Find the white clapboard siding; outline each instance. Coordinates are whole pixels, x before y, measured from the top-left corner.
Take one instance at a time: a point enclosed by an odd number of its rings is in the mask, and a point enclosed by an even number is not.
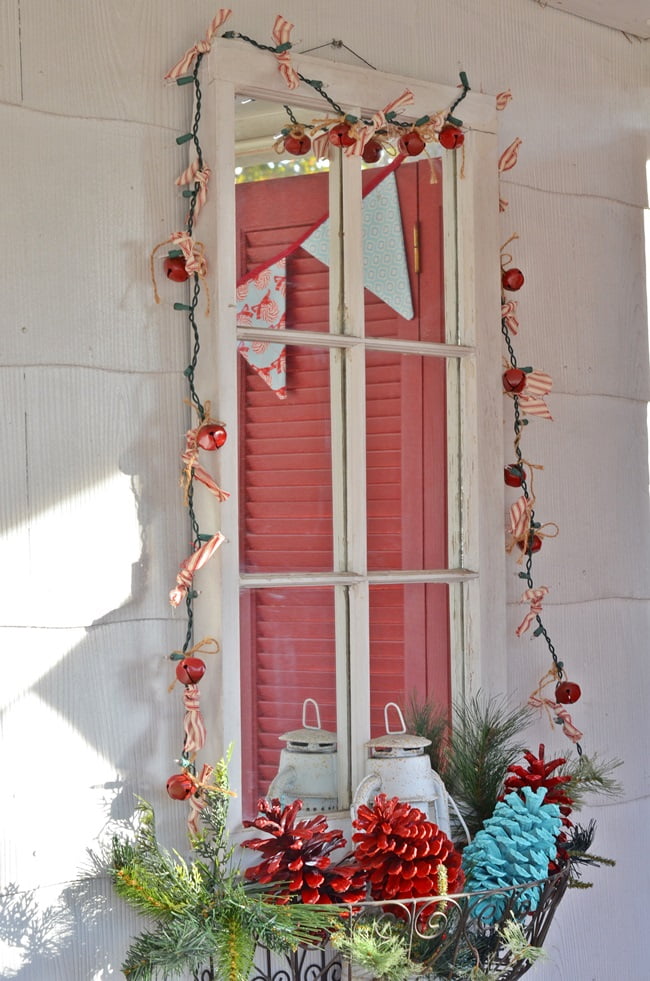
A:
[[[174,141],[189,126],[192,91],[163,83],[162,75],[205,30],[217,8],[210,0],[84,0],[0,0],[0,267],[2,271],[0,523],[3,531],[0,636],[3,651],[2,718],[3,834],[0,893],[13,880],[44,909],[78,876],[86,849],[107,833],[108,820],[130,818],[135,793],[155,803],[162,840],[184,852],[185,807],[168,801],[163,787],[182,744],[182,703],[167,656],[184,642],[184,610],[171,611],[166,596],[190,539],[178,484],[180,450],[191,413],[183,403],[188,346],[185,317],[171,309],[185,289],[160,280],[161,305],[154,304],[147,260],[152,247],[182,226],[185,204],[172,184],[188,156]],[[538,981],[639,979],[650,955],[642,901],[648,884],[640,856],[648,821],[648,489],[644,399],[648,395],[643,210],[647,202],[647,45],[531,0],[440,0],[434,4],[285,2],[276,10],[264,0],[238,0],[228,26],[267,43],[277,10],[295,23],[299,51],[340,39],[382,71],[455,86],[461,68],[479,93],[513,90],[513,101],[499,117],[501,149],[521,137],[519,164],[502,178],[502,241],[518,232],[512,251],[528,280],[520,295],[518,359],[549,371],[555,382],[549,402],[555,423],[533,420],[524,433],[526,455],[546,468],[535,477],[539,520],[557,520],[561,537],[546,543],[535,564],[535,580],[551,586],[544,619],[571,678],[581,684],[584,696],[572,711],[586,751],[624,758],[624,798],[605,806],[587,807],[580,820],[598,819],[595,851],[616,859],[617,867],[588,874],[596,888],[567,895],[546,942],[550,960],[533,969]],[[84,919],[75,893],[71,935],[54,961],[30,951],[0,947],[0,974],[21,966],[20,981],[102,981],[116,974],[129,937],[144,924],[127,912],[102,878],[92,881],[94,918]],[[509,556],[493,575],[505,576],[508,607],[492,612],[490,591],[482,597],[481,616],[507,621],[508,651],[484,652],[480,667],[468,651],[472,677],[523,700],[549,665],[542,640],[513,636],[521,614],[517,568]],[[201,688],[211,744],[236,676],[236,650],[219,655]],[[206,568],[201,574],[197,634],[219,634],[217,578]],[[220,375],[208,336],[200,378],[209,398],[235,382]],[[542,717],[530,737],[556,753],[571,747]],[[482,417],[479,452],[499,453],[494,436],[503,419]],[[325,47],[316,52],[326,74],[328,59],[361,65],[350,51]],[[512,420],[508,401],[503,406],[504,457],[512,454]],[[197,503],[202,526],[211,531],[216,509],[203,495]],[[211,262],[217,262],[215,230],[199,226]],[[501,349],[479,314],[479,344]],[[218,322],[229,316],[228,297],[213,297]],[[214,186],[217,208],[227,207],[228,186]],[[219,118],[205,121],[205,133],[219,134]]]

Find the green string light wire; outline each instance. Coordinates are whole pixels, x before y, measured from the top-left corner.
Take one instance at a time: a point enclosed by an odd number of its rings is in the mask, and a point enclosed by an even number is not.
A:
[[[195,387],[195,376],[200,350],[200,336],[196,316],[201,293],[200,276],[195,271],[192,280],[190,304],[174,304],[174,309],[186,311],[191,334],[191,350],[189,363],[184,371],[188,384],[190,402],[198,413],[199,422],[203,421],[206,415],[204,406]],[[180,86],[192,82],[194,90],[194,111],[192,127],[190,133],[180,139],[183,143],[191,141],[194,146],[199,170],[203,169],[203,153],[199,139],[202,99],[199,71],[203,56],[200,52],[196,58],[192,75],[176,80]],[[187,495],[187,503],[193,550],[201,546],[202,538],[194,504],[193,480],[190,480]],[[191,588],[186,593],[185,602],[187,618],[187,629],[182,651],[182,655],[192,646],[194,634],[194,601],[197,595],[196,591]],[[193,189],[189,193],[189,205],[185,229],[188,235],[192,237],[194,228],[197,198],[201,187],[200,182],[195,182]]]
[[[528,422],[521,417],[520,401],[517,394],[513,392],[515,445],[516,463],[522,476],[521,485],[523,495],[529,503],[531,499],[525,476],[523,455],[520,446],[520,440],[522,429]],[[559,659],[553,643],[540,614],[536,614],[535,618],[537,626],[532,635],[544,638],[552,659],[558,680],[562,680],[564,665]],[[526,562],[525,571],[519,573],[519,577],[525,581],[528,588],[533,590],[534,586],[533,573],[532,530],[526,552]],[[508,352],[509,360],[512,367],[517,368],[517,361],[508,330],[506,319],[502,317],[502,331]],[[530,508],[530,521],[531,529],[540,526],[535,521],[534,508]],[[583,751],[581,745],[577,742],[576,747],[577,752],[580,757]]]
[[[310,79],[296,71],[297,77],[316,91],[328,104],[338,116],[345,117],[348,122],[357,122],[357,118],[346,113],[342,107],[329,96],[321,80]],[[245,41],[259,50],[266,51],[277,55],[293,48],[290,42],[275,46],[263,44],[248,36],[235,31],[227,31],[221,36],[225,39],[237,39]],[[462,92],[450,107],[446,115],[447,121],[458,126],[462,125],[462,121],[453,117],[453,112],[470,90],[466,72],[460,72]],[[393,118],[394,114],[390,113],[386,115],[392,125],[403,128],[410,128],[412,123],[399,121]],[[298,122],[292,115],[289,107],[285,106],[293,124]],[[370,124],[372,120],[362,120],[366,125]],[[423,116],[423,120],[429,118]]]

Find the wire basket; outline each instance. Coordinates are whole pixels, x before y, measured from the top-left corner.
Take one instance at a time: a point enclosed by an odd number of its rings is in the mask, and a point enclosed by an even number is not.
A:
[[[529,947],[542,947],[557,907],[567,889],[571,869],[568,863],[561,871],[545,879],[495,890],[403,900],[358,903],[331,908],[340,910],[343,927],[350,935],[363,923],[392,924],[409,956],[418,967],[414,975],[431,981],[459,981],[470,978],[474,968],[501,981],[517,981],[531,968],[532,962],[523,953],[506,944],[503,930],[514,919],[518,923]],[[302,947],[286,957],[277,956],[264,948],[258,948],[250,981],[369,981],[375,977],[373,972],[347,960],[328,943],[320,947]],[[209,967],[194,974],[194,981],[217,981],[218,975]]]

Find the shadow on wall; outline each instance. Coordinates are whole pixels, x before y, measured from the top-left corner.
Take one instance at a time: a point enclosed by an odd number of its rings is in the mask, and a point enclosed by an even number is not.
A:
[[[3,802],[4,872],[10,883],[0,890],[0,978],[24,981],[93,981],[121,976],[119,964],[137,927],[134,915],[115,899],[109,880],[101,875],[75,881],[87,863],[87,851],[132,817],[138,795],[148,799],[160,815],[161,839],[176,846],[185,840],[185,808],[175,809],[165,793],[165,782],[182,747],[182,702],[167,691],[173,671],[167,658],[185,636],[185,615],[171,616],[166,598],[188,535],[180,490],[175,493],[179,449],[187,422],[182,401],[183,379],[158,384],[140,378],[126,381],[109,414],[117,431],[112,440],[80,441],[75,464],[67,467],[47,456],[52,475],[64,471],[63,487],[48,479],[45,466],[35,449],[31,471],[41,496],[16,528],[16,554],[29,562],[28,575],[16,575],[3,639],[8,649],[20,653],[22,669],[10,672],[2,691],[3,776],[6,792]],[[71,416],[80,394],[68,378],[66,405]],[[32,761],[26,775],[16,775],[16,754]],[[77,494],[71,490],[70,473],[78,473]],[[169,450],[151,453],[151,441]],[[66,460],[62,436],[58,436],[61,459]],[[68,417],[62,431],[73,431]]]
[[[111,885],[107,878],[89,877],[74,884],[65,890],[52,905],[40,906],[34,891],[21,891],[14,882],[9,885],[0,899],[0,977],[17,981],[43,981],[53,977],[70,979],[122,977],[118,965],[106,964],[107,925],[117,917],[112,907]],[[124,950],[133,927],[126,915],[123,919]]]

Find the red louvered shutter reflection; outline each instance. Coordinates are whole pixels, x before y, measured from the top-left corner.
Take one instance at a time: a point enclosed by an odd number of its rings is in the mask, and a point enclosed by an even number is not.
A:
[[[244,572],[332,571],[332,517],[329,356],[326,350],[290,345],[287,350],[287,400],[279,400],[242,359],[240,366],[240,407],[241,567]],[[405,357],[386,352],[369,352],[367,360],[368,536],[369,570],[439,568],[446,562],[444,363],[437,359]],[[333,594],[329,588],[279,587],[245,591],[242,600],[242,650],[244,797],[246,811],[266,790],[278,767],[281,732],[301,726],[303,699],[310,697],[319,702],[323,727],[336,730]],[[389,585],[371,587],[371,695],[373,734],[383,731],[384,702],[396,700],[405,706],[413,690],[447,701],[449,683],[446,587]],[[414,320],[404,320],[388,305],[366,290],[367,335],[442,341],[439,188],[431,184],[429,165],[402,165],[397,176],[415,311]],[[327,179],[324,174],[237,186],[240,276],[287,249],[326,210]],[[287,328],[326,332],[328,321],[328,268],[301,249],[287,256]],[[421,275],[414,273],[412,227],[419,220]]]

